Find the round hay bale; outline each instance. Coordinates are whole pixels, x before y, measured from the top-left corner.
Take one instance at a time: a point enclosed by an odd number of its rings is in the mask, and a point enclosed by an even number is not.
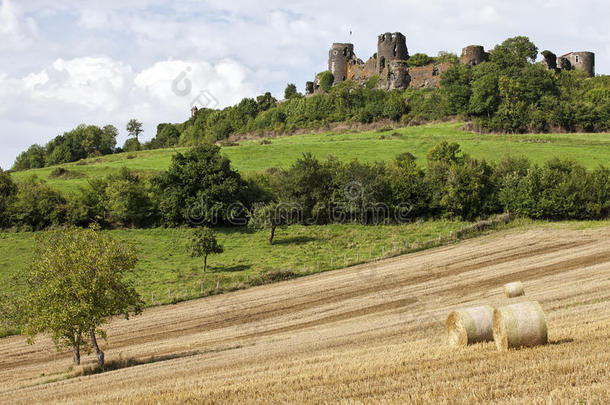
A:
[[[513,298],[525,295],[523,285],[520,281],[509,283],[508,283],[504,285],[504,291],[507,298]]]
[[[493,315],[493,308],[489,306],[477,306],[454,311],[449,314],[446,322],[449,345],[454,346],[465,346],[479,342],[493,341],[492,321]]]
[[[547,327],[545,315],[541,307],[537,301],[526,301],[519,303],[509,305],[495,309],[493,313],[493,336],[498,350],[504,351],[510,348],[528,347],[546,344],[548,342]]]

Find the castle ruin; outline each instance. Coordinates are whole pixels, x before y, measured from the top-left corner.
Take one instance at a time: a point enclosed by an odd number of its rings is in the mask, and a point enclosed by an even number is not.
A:
[[[377,77],[376,88],[388,90],[414,88],[431,88],[440,87],[440,76],[452,66],[452,62],[431,63],[427,65],[414,67],[408,64],[409,54],[405,37],[401,32],[389,33],[378,35],[377,53],[365,62],[357,57],[352,43],[333,43],[329,52],[328,69],[334,77],[334,85],[349,79],[364,85]],[[585,71],[590,78],[594,76],[595,55],[591,52],[573,52],[563,55],[558,58],[550,52],[544,51],[542,63],[549,69],[557,71],[561,69],[569,70],[576,69]],[[464,65],[475,66],[488,60],[489,54],[482,45],[470,45],[462,49],[460,61]],[[309,95],[324,92],[320,87],[320,74],[314,81],[306,83],[306,93]]]
[[[558,67],[571,70],[572,69],[582,70],[586,72],[589,77],[595,77],[595,54],[591,52],[570,52],[558,58],[559,63]]]

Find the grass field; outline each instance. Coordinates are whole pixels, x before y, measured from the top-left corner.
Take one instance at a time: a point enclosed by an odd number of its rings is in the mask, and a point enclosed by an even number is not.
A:
[[[542,163],[554,157],[574,159],[590,169],[602,164],[610,167],[610,134],[557,134],[487,135],[461,131],[462,123],[449,123],[403,128],[381,132],[377,131],[309,134],[271,138],[271,144],[261,145],[260,140],[242,140],[239,146],[223,147],[223,153],[230,158],[234,167],[244,173],[263,170],[270,167],[288,168],[303,152],[310,152],[321,159],[333,155],[344,161],[355,159],[365,162],[388,161],[403,152],[410,152],[416,156],[421,164],[425,164],[425,157],[428,150],[441,141],[454,141],[460,143],[464,151],[475,157],[496,161],[508,155],[525,156],[535,162]],[[62,166],[85,176],[74,179],[48,179],[53,167],[14,173],[14,178],[18,180],[33,174],[49,181],[50,185],[67,192],[74,192],[90,179],[116,172],[123,166],[149,174],[154,174],[167,168],[174,152],[187,150],[179,148],[127,153],[94,158]]]
[[[109,326],[105,349],[107,362],[114,371],[91,375],[95,355],[83,356],[83,366],[72,369],[70,352],[56,353],[49,339],[39,338],[34,346],[28,346],[22,336],[0,339],[0,403],[22,404],[43,403],[216,403],[375,403],[606,404],[610,396],[610,350],[610,225],[606,221],[586,230],[588,224],[553,224],[509,230],[444,247],[275,284],[147,310],[143,314],[128,321],[116,319]],[[484,304],[496,307],[507,304],[501,285],[514,279],[523,281],[527,299],[538,300],[545,311],[550,344],[498,353],[493,342],[455,349],[446,344],[444,319],[455,308]]]
[[[148,304],[156,304],[199,297],[203,286],[203,294],[208,295],[263,282],[273,281],[273,277],[282,277],[288,274],[273,275],[278,271],[289,272],[299,275],[315,273],[343,267],[347,264],[359,263],[410,248],[417,248],[423,242],[443,238],[467,225],[463,222],[440,220],[403,225],[366,226],[362,225],[294,226],[277,230],[274,246],[268,245],[268,231],[250,232],[242,228],[227,228],[218,230],[218,239],[226,251],[222,254],[209,256],[207,274],[202,274],[202,259],[190,256],[187,250],[192,230],[185,228],[175,229],[121,230],[107,231],[113,236],[133,243],[137,248],[140,259],[133,277],[135,285]],[[22,272],[32,259],[32,252],[37,238],[42,233],[0,233],[0,285],[8,286],[11,276]],[[13,292],[19,291],[19,286],[10,286]]]

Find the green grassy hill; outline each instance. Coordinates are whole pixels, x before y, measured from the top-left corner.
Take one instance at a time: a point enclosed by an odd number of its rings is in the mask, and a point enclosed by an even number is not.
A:
[[[529,134],[515,135],[477,134],[460,130],[462,123],[446,123],[379,131],[337,133],[333,132],[288,136],[270,139],[271,144],[261,144],[260,140],[250,140],[240,141],[239,146],[223,147],[222,152],[231,159],[233,166],[243,173],[263,170],[270,167],[288,168],[303,152],[310,152],[321,159],[333,155],[344,161],[355,159],[365,162],[386,161],[403,152],[409,152],[415,155],[423,166],[427,151],[441,141],[452,141],[460,143],[464,151],[477,158],[496,161],[507,155],[524,156],[539,164],[554,157],[574,159],[591,170],[600,164],[610,166],[610,133],[596,134]],[[117,171],[123,166],[145,173],[151,174],[167,169],[173,154],[186,148],[178,148],[126,153],[93,158],[61,166],[83,176],[69,179],[49,178],[53,167],[14,173],[13,177],[18,180],[34,174],[48,181],[50,185],[66,192],[72,192],[92,178],[101,177]]]
[[[202,272],[202,259],[189,256],[188,245],[193,233],[189,228],[117,230],[106,231],[114,237],[133,243],[137,249],[140,260],[133,276],[136,287],[149,304],[154,293],[156,303],[169,301],[168,289],[174,292],[170,295],[181,299],[199,296],[203,282],[205,294],[215,293],[218,284],[219,292],[263,280],[266,274],[282,271],[290,271],[298,275],[320,272],[393,254],[399,251],[422,248],[424,242],[438,241],[439,236],[445,240],[452,233],[469,225],[465,222],[441,220],[409,224],[372,226],[353,224],[314,226],[294,226],[278,229],[274,245],[268,244],[268,231],[251,232],[244,228],[217,228],[219,242],[224,246],[224,253],[208,257],[208,270],[204,276]],[[11,276],[23,272],[31,261],[37,236],[42,236],[44,232],[28,233],[0,233],[0,284],[13,291],[20,288],[9,283]]]

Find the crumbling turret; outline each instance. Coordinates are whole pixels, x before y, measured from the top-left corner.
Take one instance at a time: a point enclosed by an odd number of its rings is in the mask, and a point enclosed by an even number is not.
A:
[[[407,49],[405,36],[399,32],[394,33],[386,33],[378,36],[377,67],[378,72],[381,73],[390,61],[403,61],[409,59],[409,54]]]
[[[333,74],[335,83],[346,80],[348,75],[348,67],[351,60],[355,59],[353,43],[334,43],[329,52],[328,70]]]
[[[466,47],[462,49],[461,62],[462,64],[474,66],[486,61],[488,57],[488,53],[486,53],[483,46],[477,45],[471,45]]]

